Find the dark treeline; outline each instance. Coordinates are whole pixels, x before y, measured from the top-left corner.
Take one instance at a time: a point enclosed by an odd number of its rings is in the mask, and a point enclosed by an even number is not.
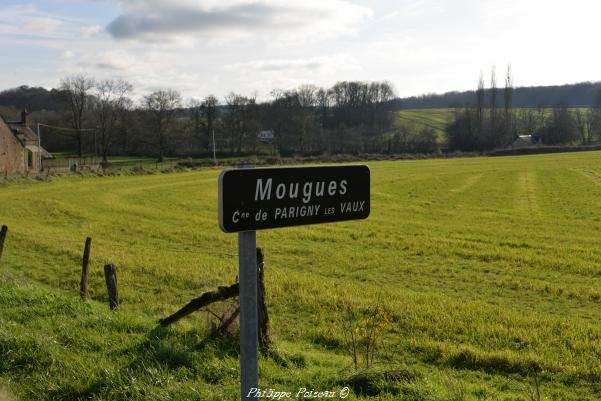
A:
[[[307,85],[291,90],[273,90],[270,101],[258,102],[256,98],[232,92],[221,100],[212,95],[184,103],[179,92],[171,89],[158,90],[137,101],[132,100],[133,85],[120,80],[96,80],[83,74],[63,78],[58,88],[48,91],[42,88],[21,87],[0,93],[0,112],[12,118],[19,115],[20,109],[29,109],[34,123],[41,123],[42,144],[48,151],[82,155],[96,154],[106,161],[109,156],[120,155],[154,156],[160,161],[167,156],[188,157],[201,157],[211,155],[214,148],[222,156],[256,154],[286,156],[337,153],[385,152],[390,146],[390,140],[384,139],[384,134],[393,128],[393,112],[398,108],[392,86],[386,82],[339,82],[329,89]]]
[[[513,81],[510,67],[508,67],[503,88],[498,87],[494,67],[491,72],[490,87],[486,90],[483,76],[479,79],[478,88],[472,94],[473,98],[467,107],[456,109],[454,119],[446,128],[449,149],[463,151],[486,151],[523,145],[514,143],[519,136],[526,136],[525,140],[534,145],[588,145],[601,141],[601,87],[593,97],[592,107],[584,108],[569,108],[567,103],[558,103],[548,108],[543,102],[534,108],[523,108],[515,109]]]
[[[60,91],[56,89],[48,90],[42,87],[32,87],[25,85],[6,90],[0,92],[0,106],[9,107],[13,107],[19,109],[27,109],[31,111],[50,110],[58,111],[61,107],[61,95]]]
[[[601,82],[585,82],[573,84],[550,86],[520,87],[514,89],[512,96],[513,107],[520,108],[544,106],[552,106],[558,104],[565,104],[581,107],[591,107],[595,105],[597,93],[601,90]],[[20,108],[27,108],[31,111],[50,110],[57,111],[61,110],[61,94],[59,89],[48,90],[42,87],[31,87],[24,85],[16,88],[0,91],[0,106]],[[396,104],[399,108],[408,109],[449,108],[469,106],[475,106],[475,91],[454,91],[441,94],[429,94],[397,99]],[[499,101],[504,103],[504,93],[500,93]],[[490,95],[490,89],[486,89],[486,95]]]
[[[537,107],[541,105],[548,106],[552,106],[558,104],[567,104],[572,106],[587,107],[595,106],[597,93],[601,90],[601,82],[592,83],[590,82],[556,86],[520,87],[514,89],[512,96],[512,105],[517,108]],[[401,108],[408,109],[446,108],[453,107],[475,106],[476,100],[476,91],[464,91],[462,92],[455,91],[442,94],[430,94],[400,99]],[[504,92],[499,93],[499,102],[504,103]],[[485,94],[490,97],[490,89],[486,89]]]

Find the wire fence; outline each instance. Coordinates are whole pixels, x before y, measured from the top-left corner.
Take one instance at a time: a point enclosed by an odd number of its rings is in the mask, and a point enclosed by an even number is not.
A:
[[[96,170],[100,168],[100,158],[91,157],[87,158],[85,157],[83,158],[76,158],[54,159],[48,159],[42,161],[43,170],[50,171],[68,171],[75,172],[85,170]]]

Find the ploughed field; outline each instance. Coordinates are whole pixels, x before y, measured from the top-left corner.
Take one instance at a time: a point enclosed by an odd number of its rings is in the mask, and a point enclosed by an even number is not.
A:
[[[258,232],[258,245],[264,248],[266,292],[274,351],[260,360],[261,388],[296,393],[299,388],[337,391],[349,385],[350,399],[427,400],[533,400],[537,393],[545,400],[601,400],[601,152],[516,157],[384,162],[369,163],[372,176],[371,215],[368,220]],[[64,177],[45,183],[10,184],[0,187],[0,223],[10,226],[0,267],[0,384],[22,400],[235,400],[238,393],[238,359],[236,339],[209,338],[213,315],[200,311],[164,330],[155,323],[201,293],[234,283],[237,274],[236,235],[221,233],[217,219],[217,168],[168,174],[116,177]],[[358,356],[358,372],[354,369],[348,340],[352,333],[361,339],[368,327],[375,327],[376,349],[371,367],[365,371],[361,350]],[[82,249],[86,235],[92,237],[90,302],[79,301],[78,293]],[[116,265],[122,307],[115,313],[109,311],[102,267],[109,261]],[[360,314],[366,308],[379,313],[371,321]],[[228,303],[209,308],[219,315]]]

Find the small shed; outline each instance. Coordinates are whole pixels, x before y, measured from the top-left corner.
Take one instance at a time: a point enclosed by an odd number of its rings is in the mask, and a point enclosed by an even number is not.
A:
[[[260,130],[257,136],[259,141],[265,143],[270,143],[273,141],[274,137],[274,131],[272,130]]]
[[[542,145],[542,138],[538,135],[518,135],[515,139],[512,145],[513,148],[520,148],[537,147]]]

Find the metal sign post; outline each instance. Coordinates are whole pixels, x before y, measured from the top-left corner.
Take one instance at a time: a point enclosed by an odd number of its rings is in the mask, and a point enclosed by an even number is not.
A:
[[[251,400],[249,394],[253,388],[258,388],[258,309],[257,294],[258,282],[256,248],[256,230],[238,232],[239,274],[240,330],[240,376],[241,400]],[[254,164],[239,165],[240,170],[254,169]]]
[[[256,247],[256,231],[238,232],[239,263],[240,307],[240,358],[241,380],[241,400],[250,400],[249,393],[253,388],[258,388],[258,325],[257,292],[257,270]]]

